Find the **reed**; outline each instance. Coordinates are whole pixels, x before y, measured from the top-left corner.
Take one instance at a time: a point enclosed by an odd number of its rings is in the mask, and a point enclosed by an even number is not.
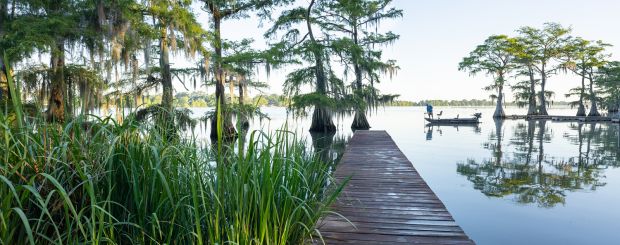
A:
[[[344,185],[330,185],[330,163],[322,162],[307,149],[305,142],[286,130],[271,133],[251,132],[246,146],[238,142],[243,150],[235,152],[231,144],[219,143],[217,149],[197,144],[194,137],[170,140],[153,127],[128,119],[121,124],[110,118],[100,118],[93,116],[81,116],[64,125],[46,123],[42,120],[24,120],[24,125],[16,127],[11,113],[0,113],[0,244],[73,244],[77,243],[114,244],[299,244],[318,234],[313,225],[324,215]]]

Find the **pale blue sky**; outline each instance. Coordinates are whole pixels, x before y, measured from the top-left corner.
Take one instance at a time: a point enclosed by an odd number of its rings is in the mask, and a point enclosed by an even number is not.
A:
[[[417,1],[413,0],[394,0],[394,6],[404,10],[404,17],[398,20],[383,23],[382,27],[401,35],[401,39],[392,46],[384,48],[384,58],[389,59],[396,59],[401,69],[396,77],[391,81],[387,79],[378,87],[383,92],[401,94],[402,100],[488,98],[488,93],[480,89],[488,84],[489,79],[483,75],[471,77],[466,73],[457,70],[458,62],[488,36],[495,34],[515,35],[514,30],[525,25],[540,27],[546,22],[557,22],[573,28],[573,35],[589,39],[599,39],[616,46],[609,48],[609,52],[615,54],[611,59],[620,60],[620,1],[616,0],[438,0]],[[232,21],[224,24],[225,30],[222,34],[226,39],[256,38],[258,47],[264,47],[263,33],[265,28],[259,28],[255,18],[244,21]],[[577,86],[579,81],[577,77],[569,75],[551,77],[548,87],[556,92],[555,100],[567,100],[563,95],[572,87]],[[281,93],[281,85],[287,70],[273,72],[268,82],[271,86],[270,92]],[[198,12],[201,23],[206,23],[206,15]]]

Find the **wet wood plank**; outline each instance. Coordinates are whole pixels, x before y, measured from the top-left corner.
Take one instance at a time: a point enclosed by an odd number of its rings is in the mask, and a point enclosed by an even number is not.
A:
[[[347,218],[347,220],[335,214],[331,214],[320,221],[317,225],[322,235],[323,240],[316,238],[313,243],[320,245],[323,241],[327,244],[474,244],[458,225],[443,204],[421,177],[412,165],[385,131],[357,131],[348,144],[345,153],[334,174],[337,181],[350,180],[333,207],[333,211]]]

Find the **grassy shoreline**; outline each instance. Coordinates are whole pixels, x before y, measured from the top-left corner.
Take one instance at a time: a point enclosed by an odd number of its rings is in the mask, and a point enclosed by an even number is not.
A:
[[[169,243],[186,244],[221,244],[225,243],[248,244],[298,244],[316,234],[314,224],[323,215],[343,187],[329,185],[331,164],[321,161],[291,132],[279,131],[269,135],[262,132],[252,132],[243,151],[228,150],[232,145],[223,145],[217,150],[200,146],[192,139],[166,140],[155,127],[128,120],[119,125],[109,117],[85,124],[82,116],[64,125],[50,124],[33,120],[20,127],[14,127],[14,119],[1,115],[0,121],[0,244],[44,244],[101,243],[124,244],[130,243],[153,244]]]

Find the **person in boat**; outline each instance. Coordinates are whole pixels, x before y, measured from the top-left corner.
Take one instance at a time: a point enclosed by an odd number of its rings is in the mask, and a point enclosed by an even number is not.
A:
[[[427,103],[426,106],[426,110],[429,117],[429,118],[434,119],[433,114],[433,106],[431,104]]]

